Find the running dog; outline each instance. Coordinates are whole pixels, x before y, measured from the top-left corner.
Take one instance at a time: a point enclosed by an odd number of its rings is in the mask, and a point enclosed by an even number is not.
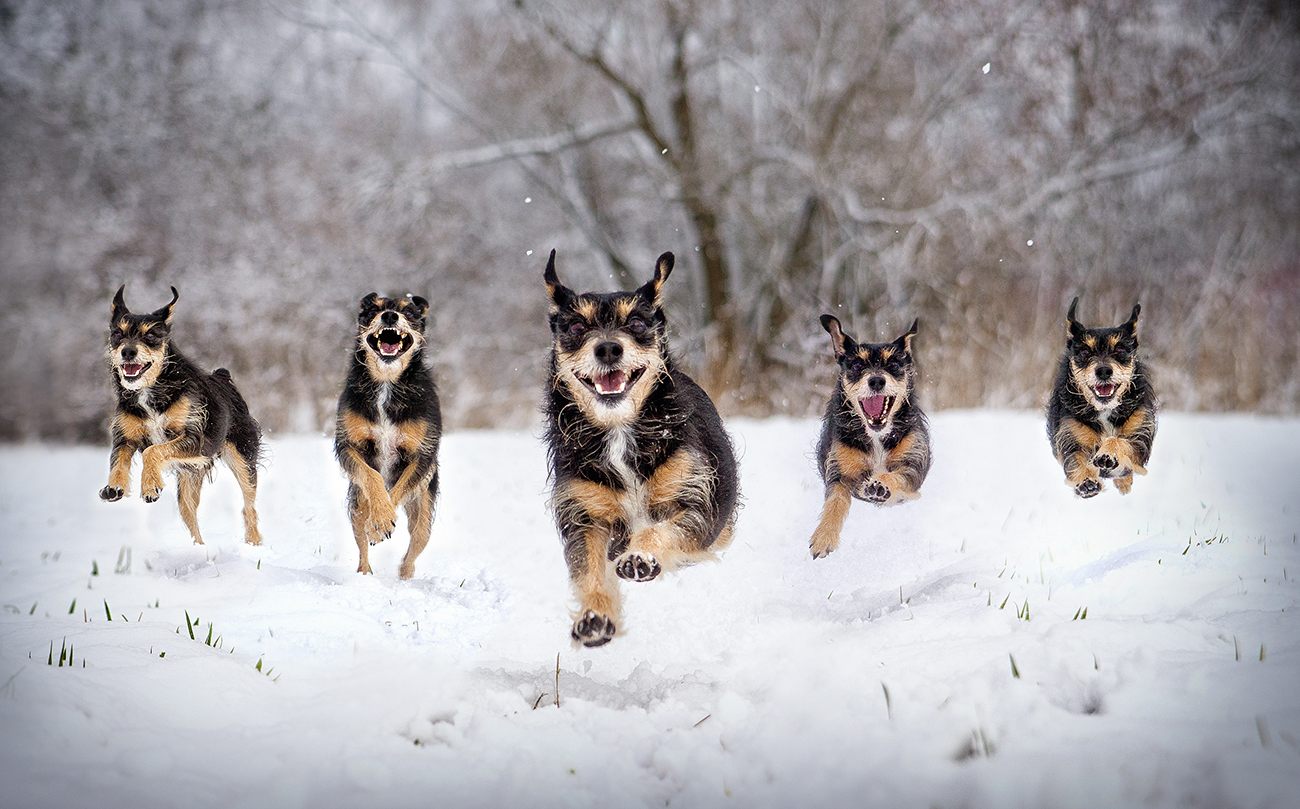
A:
[[[543,273],[549,294],[549,323],[553,337],[545,412],[553,508],[578,606],[571,632],[573,641],[592,648],[612,640],[622,619],[618,578],[644,583],[664,571],[711,558],[730,543],[739,498],[737,468],[731,442],[708,395],[676,365],[668,347],[661,289],[674,267],[674,255],[666,252],[657,259],[653,279],[633,292],[579,294],[559,283],[553,250]]]
[[[218,456],[233,472],[242,491],[246,544],[261,545],[255,501],[261,440],[260,429],[224,367],[207,374],[182,355],[171,340],[171,316],[179,295],[173,286],[171,303],[149,314],[132,314],[124,303],[124,284],[111,301],[109,356],[118,403],[111,424],[110,483],[100,491],[101,499],[112,503],[128,495],[131,467],[136,451],[142,454],[141,497],[148,504],[158,500],[164,487],[163,473],[176,470],[179,511],[196,544],[203,544],[196,515],[204,478],[211,479]]]
[[[335,445],[336,457],[349,480],[347,503],[354,536],[359,549],[359,573],[371,574],[367,549],[389,537],[396,526],[396,508],[405,506],[410,542],[399,569],[400,579],[412,578],[416,559],[428,544],[438,489],[437,455],[443,426],[436,386],[423,358],[428,301],[420,297],[384,298],[372,292],[360,301],[356,341],[346,382],[338,403]]]
[[[1077,296],[1067,312],[1067,343],[1047,409],[1047,432],[1055,456],[1063,468],[1067,482],[1080,498],[1090,498],[1102,491],[1102,479],[1110,479],[1123,495],[1131,490],[1134,474],[1144,475],[1156,430],[1157,401],[1144,364],[1137,358],[1138,340],[1135,328],[1141,307],[1136,303],[1128,320],[1115,328],[1087,328],[1076,322]]]
[[[839,321],[831,315],[821,315],[822,327],[828,332],[840,372],[825,413],[817,451],[818,467],[825,485],[825,500],[820,521],[809,543],[813,558],[822,558],[838,548],[841,531],[853,497],[880,505],[896,504],[917,498],[932,461],[926,417],[917,404],[915,389],[917,374],[911,343],[919,322],[915,321],[904,335],[890,343],[860,344],[842,331]]]

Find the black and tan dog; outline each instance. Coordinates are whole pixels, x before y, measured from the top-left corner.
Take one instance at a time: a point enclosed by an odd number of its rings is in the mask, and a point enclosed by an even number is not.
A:
[[[434,381],[422,355],[428,303],[419,296],[390,299],[371,292],[360,301],[356,342],[347,379],[338,403],[335,448],[337,458],[349,480],[348,509],[360,556],[358,572],[371,574],[367,548],[389,537],[396,525],[396,508],[405,506],[411,542],[398,570],[402,580],[413,576],[415,562],[429,540],[438,488],[437,454],[442,430],[440,406]]]
[[[675,263],[671,252],[658,257],[653,279],[632,293],[577,293],[558,282],[552,250],[544,275],[550,296],[549,321],[553,336],[549,388],[545,406],[553,507],[578,604],[572,635],[574,641],[594,648],[611,640],[622,617],[618,578],[639,582],[654,580],[662,571],[711,558],[730,543],[738,501],[738,479],[732,444],[707,393],[678,368],[668,349],[661,291]]]
[[[1134,474],[1144,475],[1156,430],[1157,401],[1145,367],[1137,357],[1138,343],[1136,324],[1141,307],[1135,304],[1128,320],[1116,328],[1086,328],[1075,320],[1078,298],[1072,302],[1067,315],[1067,343],[1047,410],[1047,431],[1055,456],[1064,469],[1067,482],[1081,498],[1093,497],[1102,490],[1101,480],[1109,478],[1123,495],[1130,491]]]
[[[895,504],[917,498],[931,463],[930,443],[926,418],[917,403],[915,389],[917,374],[910,344],[919,324],[915,320],[909,330],[892,343],[859,344],[843,332],[837,318],[823,314],[820,321],[832,339],[832,349],[841,370],[825,413],[817,453],[819,470],[825,483],[825,501],[818,527],[809,542],[813,558],[823,558],[838,547],[841,530],[853,497],[877,504]]]
[[[109,356],[118,401],[111,425],[112,444],[109,483],[99,492],[103,501],[118,501],[128,494],[132,461],[136,452],[142,453],[141,496],[148,503],[156,502],[164,488],[163,473],[176,470],[179,511],[196,544],[202,544],[196,513],[205,477],[210,479],[219,456],[233,472],[242,491],[244,503],[245,543],[261,544],[255,502],[261,431],[225,368],[206,374],[180,353],[171,340],[172,310],[179,296],[172,286],[172,302],[149,314],[132,314],[124,303],[124,284],[117,292],[111,305]]]

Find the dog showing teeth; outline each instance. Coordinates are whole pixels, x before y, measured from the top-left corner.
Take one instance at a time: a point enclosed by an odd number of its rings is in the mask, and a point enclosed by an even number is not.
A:
[[[359,552],[358,573],[372,573],[367,549],[390,536],[396,525],[396,509],[405,507],[411,540],[398,572],[401,579],[413,577],[415,561],[429,541],[439,483],[437,457],[442,428],[440,406],[433,378],[424,361],[423,348],[428,302],[417,296],[389,299],[372,292],[361,300],[358,318],[358,332],[347,379],[339,400],[334,453],[349,480],[348,511]]]
[[[112,420],[112,445],[109,484],[100,491],[101,499],[113,503],[128,495],[132,460],[138,451],[142,456],[141,495],[145,502],[157,502],[164,487],[164,473],[176,472],[178,503],[182,519],[196,544],[203,544],[197,519],[201,488],[214,472],[216,458],[220,458],[237,478],[244,500],[245,543],[261,544],[255,501],[261,441],[260,429],[226,369],[205,373],[182,354],[171,339],[172,312],[180,294],[172,287],[172,302],[148,314],[131,313],[124,301],[124,286],[118,290],[111,304],[109,354],[118,402]]]
[[[1078,301],[1076,296],[1067,313],[1067,342],[1047,409],[1047,432],[1056,459],[1062,466],[1068,483],[1079,497],[1090,498],[1101,492],[1103,479],[1110,479],[1121,494],[1129,493],[1135,475],[1145,475],[1156,428],[1157,401],[1145,367],[1138,357],[1137,320],[1142,307],[1136,303],[1128,320],[1114,328],[1086,328],[1075,319]]]
[[[738,477],[732,446],[711,399],[677,365],[668,348],[661,290],[675,263],[671,252],[657,260],[653,279],[632,293],[577,293],[558,282],[553,250],[543,275],[550,297],[549,322],[553,338],[546,412],[553,508],[578,605],[571,631],[573,642],[592,648],[610,642],[622,625],[619,579],[644,583],[688,563],[710,559],[730,542],[738,498]]]
[[[907,332],[891,343],[860,344],[844,333],[837,318],[823,314],[821,324],[830,335],[839,374],[825,414],[817,450],[818,468],[825,485],[825,499],[819,524],[809,542],[813,558],[823,558],[837,548],[852,497],[880,505],[900,503],[917,497],[930,466],[930,445],[926,418],[916,402],[915,387],[917,375],[912,353],[912,339],[919,325],[915,320]]]

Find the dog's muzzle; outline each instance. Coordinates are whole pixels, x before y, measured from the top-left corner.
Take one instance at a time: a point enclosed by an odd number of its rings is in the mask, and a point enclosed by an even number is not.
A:
[[[636,383],[644,372],[645,368],[640,368],[629,373],[623,370],[612,370],[589,377],[578,376],[579,380],[599,397],[602,401],[611,401],[619,399]]]
[[[369,335],[366,340],[371,349],[385,362],[392,362],[409,350],[414,343],[414,339],[411,334],[395,328],[383,328]]]

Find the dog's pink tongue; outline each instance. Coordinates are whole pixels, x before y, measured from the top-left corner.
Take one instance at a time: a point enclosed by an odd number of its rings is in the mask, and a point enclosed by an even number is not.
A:
[[[1116,386],[1112,384],[1099,384],[1095,389],[1098,395],[1103,396],[1109,396],[1113,394],[1116,388]]]
[[[381,341],[379,343],[379,347],[382,354],[387,355],[394,355],[400,350],[401,346],[400,342],[398,343],[386,343]]]
[[[883,395],[875,395],[861,400],[864,413],[871,419],[875,420],[880,418],[885,406],[885,401],[886,397]]]
[[[597,391],[602,394],[618,393],[622,391],[626,383],[627,377],[626,373],[622,371],[614,371],[607,374],[595,376],[594,380]]]
[[[124,363],[122,369],[127,376],[136,376],[143,370],[143,364],[133,363]]]

